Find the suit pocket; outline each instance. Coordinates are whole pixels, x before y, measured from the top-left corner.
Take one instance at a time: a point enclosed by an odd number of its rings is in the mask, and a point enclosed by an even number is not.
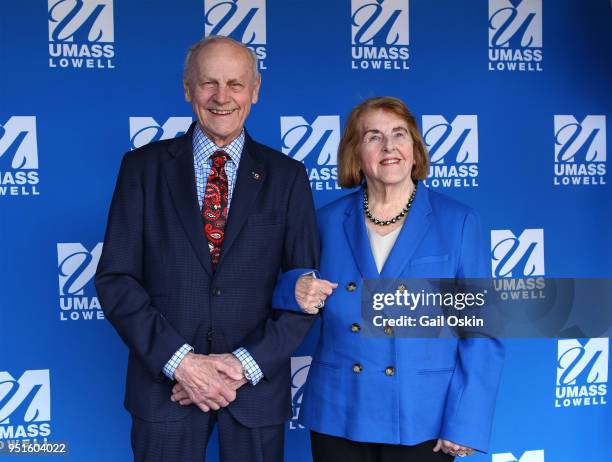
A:
[[[447,368],[427,369],[423,369],[417,370],[417,374],[448,374],[454,372],[455,368],[453,367],[449,367]]]
[[[444,262],[449,260],[449,254],[444,254],[442,255],[434,255],[419,257],[412,259],[410,263],[411,266],[425,264],[430,264]]]
[[[249,225],[254,226],[263,226],[280,225],[284,225],[284,221],[282,215],[276,212],[271,211],[269,212],[256,213],[248,215],[248,221]]]

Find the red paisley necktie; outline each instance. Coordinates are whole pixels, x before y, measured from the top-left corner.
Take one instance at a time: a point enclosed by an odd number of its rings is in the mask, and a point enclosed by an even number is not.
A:
[[[225,164],[229,157],[224,151],[217,151],[212,156],[212,167],[208,177],[203,199],[202,214],[205,232],[208,242],[213,270],[219,261],[220,253],[224,235],[224,228],[227,220],[228,204],[228,181],[225,169]]]

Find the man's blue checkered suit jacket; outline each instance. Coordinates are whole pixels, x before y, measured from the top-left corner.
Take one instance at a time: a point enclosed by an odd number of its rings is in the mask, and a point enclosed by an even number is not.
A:
[[[249,351],[264,373],[264,378],[257,386],[243,385],[228,410],[245,426],[254,427],[278,424],[290,416],[290,356],[303,340],[313,321],[312,317],[296,313],[271,310],[271,298],[279,270],[318,266],[319,245],[311,192],[304,165],[247,137],[241,159],[219,265],[213,274],[196,195],[191,137],[195,123],[184,136],[149,144],[124,155],[110,210],[103,250],[96,276],[96,286],[105,314],[129,349],[125,406],[135,416],[151,422],[178,420],[186,416],[190,410],[170,401],[172,382],[162,374],[162,368],[176,350],[186,343],[193,345],[196,353],[228,353],[241,346]]]

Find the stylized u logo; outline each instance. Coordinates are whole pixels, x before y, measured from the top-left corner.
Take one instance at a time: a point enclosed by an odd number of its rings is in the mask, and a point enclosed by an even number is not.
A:
[[[287,131],[282,138],[282,147],[288,150],[287,154],[291,157],[301,161],[309,154],[304,152],[299,155],[301,149],[312,134],[313,130],[311,126],[306,124],[301,125],[297,125]],[[296,134],[299,135],[299,130],[303,130],[302,134],[298,141],[292,146],[286,142]]]
[[[33,116],[11,116],[4,125],[0,125],[0,158],[4,157],[2,164],[8,164],[10,161],[10,168],[15,169],[34,169],[38,168],[38,158],[36,136],[36,118]]]
[[[222,2],[210,8],[205,15],[205,24],[208,26],[213,26],[210,35],[221,35],[223,30],[226,25],[234,16],[238,10],[237,0],[232,0],[230,1]],[[254,31],[249,38],[245,37],[246,30],[254,16],[258,13],[258,8],[250,8],[243,18],[238,24],[230,33],[225,35],[246,45],[250,45],[254,42],[256,35]],[[215,10],[226,5],[228,7],[226,12],[216,24],[211,20],[211,16]]]
[[[60,264],[58,269],[61,276],[67,277],[62,288],[62,295],[75,295],[82,291],[93,275],[93,271],[87,271],[93,259],[91,253],[87,252],[76,252],[66,257]],[[66,270],[66,267],[71,268],[77,261],[75,270],[70,271]]]
[[[578,139],[582,133],[583,129],[582,125],[578,123],[570,123],[560,128],[555,134],[555,144],[561,147],[557,154],[556,162],[578,162],[582,163],[592,161],[598,158],[598,152],[594,149],[591,156],[587,159],[587,155],[595,139],[600,132],[600,128],[594,128],[588,135],[582,144],[576,146]],[[566,131],[573,129],[565,142],[560,141]]]
[[[304,384],[306,380],[308,372],[309,372],[310,364],[306,364],[298,369],[294,372],[291,379],[292,397],[292,410],[294,419],[299,417],[299,409],[301,405],[304,392]]]
[[[0,424],[8,424],[10,416],[15,416],[17,420],[21,420],[25,422],[45,421],[50,420],[49,397],[49,370],[30,370],[24,372],[17,382],[7,371],[0,371]]]
[[[0,402],[0,423],[8,418],[10,415],[15,414],[18,416],[24,416],[31,405],[33,400],[41,388],[41,385],[35,385],[29,390],[27,390],[27,394],[22,393],[18,396],[20,389],[19,383],[12,381],[0,382],[0,386],[6,385],[8,383],[11,388],[4,398]],[[28,422],[35,421],[38,417],[39,412],[35,411],[34,415],[27,419]],[[26,418],[22,417],[25,422]]]
[[[130,141],[131,143],[131,149],[135,149],[146,144],[157,141],[161,140],[164,133],[163,127],[153,125],[142,128],[134,133]],[[143,139],[146,139],[146,142],[142,143],[137,143],[137,141],[141,135]]]
[[[533,252],[537,245],[537,242],[531,242],[522,255],[517,255],[517,251],[519,247],[520,243],[519,239],[513,237],[504,239],[497,243],[492,252],[492,257],[494,261],[499,261],[495,269],[495,278],[501,278],[509,276],[512,272],[514,268],[522,269],[522,275],[527,276],[533,275],[536,269],[535,265],[528,269],[527,265]],[[497,256],[508,244],[509,241],[511,244],[510,248],[503,257],[499,258]]]
[[[578,365],[583,359],[586,353],[584,346],[577,346],[567,350],[559,357],[558,364],[558,368],[564,370],[559,377],[559,385],[567,385],[573,383],[576,379],[581,383],[593,383],[599,378],[596,373],[589,382],[589,373],[593,368],[602,353],[601,351],[596,351],[586,363],[584,366],[578,369]],[[577,350],[577,353],[573,360],[570,359],[568,364],[564,367],[562,364],[567,355]]]
[[[26,155],[17,155],[20,147],[28,133],[27,131],[19,131],[12,141],[7,139],[7,145],[5,149],[0,149],[0,157],[6,156],[7,159],[12,159],[11,164],[11,168],[16,169],[20,169],[24,168],[28,160]],[[9,136],[4,128],[0,126],[0,145],[4,145],[3,140],[5,136]]]
[[[519,13],[518,8],[523,0],[510,0],[513,6],[502,8],[497,11],[490,17],[489,24],[489,28],[495,31],[491,40],[491,45],[495,47],[509,47],[513,49],[532,46],[534,40],[533,36],[529,36],[528,40],[525,42],[526,33],[530,26],[536,15],[532,12],[527,15],[521,24],[515,23]],[[496,27],[496,20],[501,23]]]
[[[80,43],[89,41],[96,42],[102,38],[103,32],[101,29],[95,37],[89,38],[90,33],[99,16],[105,8],[105,5],[97,5],[87,18],[79,24],[74,20],[84,8],[84,4],[83,0],[72,0],[76,2],[73,7],[64,17],[61,21],[56,20],[54,13],[57,7],[69,0],[59,0],[49,11],[49,22],[58,23],[52,33],[52,41],[65,41],[72,38],[75,42]]]
[[[313,128],[309,125],[304,124],[295,126],[287,131],[282,138],[282,147],[284,152],[291,157],[302,162],[309,154],[319,152],[320,154],[317,160],[317,165],[325,165],[333,160],[330,155],[324,154],[324,147],[328,142],[330,138],[335,132],[331,129],[326,129],[321,131],[318,140],[311,140],[314,132]],[[299,136],[299,130],[303,130],[301,136],[296,143],[292,145],[287,141],[294,136]],[[311,146],[305,147],[307,141]]]
[[[467,149],[460,158],[461,149],[470,133],[471,129],[467,128],[463,129],[449,148],[445,150],[440,149],[450,137],[453,131],[451,124],[445,123],[435,125],[428,129],[424,136],[424,140],[429,148],[430,156],[430,160],[432,164],[440,164],[444,163],[444,158],[449,154],[448,158],[459,163],[465,162],[469,156]],[[442,133],[437,140],[431,144],[428,140],[435,137],[435,129],[442,130]]]
[[[385,23],[376,31],[371,32],[372,26],[378,19],[383,12],[382,4],[385,0],[376,0],[376,2],[363,5],[355,11],[352,17],[352,25],[359,28],[358,32],[355,35],[354,40],[356,45],[369,45],[376,46],[395,45],[399,39],[399,33],[391,40],[390,35],[391,30],[401,13],[401,10],[394,10]],[[362,23],[358,20],[361,13],[368,18]],[[368,15],[368,11],[372,12]]]

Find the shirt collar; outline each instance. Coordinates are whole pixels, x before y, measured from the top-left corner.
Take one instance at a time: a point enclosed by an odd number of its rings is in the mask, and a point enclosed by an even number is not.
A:
[[[208,162],[211,156],[216,152],[221,150],[228,154],[232,162],[237,166],[239,163],[245,140],[245,131],[243,129],[237,138],[227,145],[222,148],[218,147],[205,133],[201,128],[199,124],[196,124],[193,134],[193,141],[192,139],[194,157],[197,164],[199,165],[203,165]]]

